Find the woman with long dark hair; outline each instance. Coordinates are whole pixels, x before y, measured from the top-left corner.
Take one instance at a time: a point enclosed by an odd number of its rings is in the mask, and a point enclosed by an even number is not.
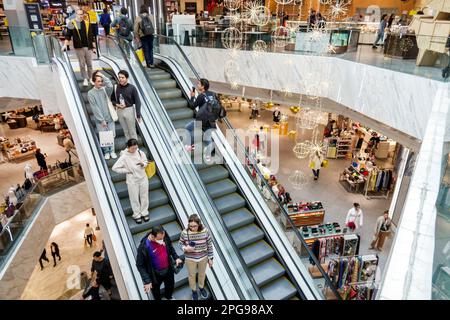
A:
[[[379,28],[375,42],[373,44],[372,48],[376,49],[379,41],[381,40],[382,42],[384,39],[384,34],[387,24],[388,16],[387,14],[383,14],[380,21]]]
[[[54,267],[56,266],[56,257],[58,257],[60,262],[61,258],[59,248],[59,247],[56,242],[52,242],[50,247],[51,249],[51,254],[53,258],[54,264],[53,268]]]
[[[208,299],[208,294],[204,286],[206,275],[206,268],[208,264],[211,268],[213,264],[213,248],[212,239],[207,229],[203,225],[198,215],[196,213],[189,216],[187,228],[182,231],[179,241],[180,246],[184,252],[185,256],[185,261],[189,275],[189,284],[192,291],[192,300],[198,300],[197,285],[196,277],[198,273],[198,286],[202,299]]]
[[[40,148],[37,148],[35,152],[35,155],[38,165],[42,171],[46,171],[48,170],[45,158],[46,158],[46,154],[42,154]]]

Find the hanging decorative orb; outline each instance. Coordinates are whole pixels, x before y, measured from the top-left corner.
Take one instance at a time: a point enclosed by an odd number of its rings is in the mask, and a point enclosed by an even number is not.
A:
[[[237,49],[241,48],[242,42],[242,35],[240,31],[236,28],[232,27],[225,29],[223,33],[222,34],[221,38],[223,46],[228,49]]]
[[[309,156],[310,152],[310,142],[308,141],[304,141],[306,142],[302,142],[296,143],[296,144],[293,149],[292,149],[297,158],[302,159],[303,159]]]
[[[239,88],[239,84],[235,81],[231,82],[230,85],[231,89],[236,90]]]
[[[288,43],[290,39],[290,29],[282,26],[278,26],[272,33],[272,41],[275,46],[281,48],[285,47]]]
[[[241,0],[224,0],[223,3],[225,7],[231,11],[233,11],[238,10],[241,6]]]
[[[240,71],[239,64],[234,60],[229,60],[225,63],[224,70],[224,74],[225,78],[229,83],[236,82],[239,78]]]
[[[230,24],[235,25],[240,23],[243,19],[243,18],[239,12],[230,12],[229,16]]]
[[[276,0],[274,1],[280,5],[285,5],[289,4],[295,0]]]
[[[249,20],[250,23],[259,26],[263,26],[267,25],[271,18],[270,10],[266,7],[255,1],[256,2],[248,2],[245,6],[244,17]]]
[[[314,116],[313,118],[310,113],[311,109],[307,108],[301,108],[297,114],[297,122],[296,124],[297,128],[302,129],[306,129],[311,130],[315,128],[317,124],[314,120]]]
[[[349,5],[341,1],[336,0],[336,3],[332,4],[329,10],[329,15],[330,15],[332,19],[334,19],[345,16],[346,15],[348,10],[347,5]]]
[[[267,50],[267,45],[265,41],[261,40],[256,40],[253,45],[252,48],[254,52],[259,53],[266,52]]]
[[[317,124],[327,125],[328,123],[328,113],[320,110],[310,110],[309,115],[310,118]]]
[[[326,150],[327,146],[322,142],[309,142],[308,140],[309,144],[309,155],[313,155],[317,152],[320,154],[324,154]]]
[[[294,189],[300,190],[302,189],[309,184],[310,181],[309,180],[305,174],[301,171],[299,170],[295,170],[295,171],[288,179],[289,183],[290,182]]]

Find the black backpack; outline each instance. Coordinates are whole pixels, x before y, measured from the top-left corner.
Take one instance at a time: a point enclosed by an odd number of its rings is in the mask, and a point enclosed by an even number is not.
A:
[[[215,121],[222,118],[226,117],[226,111],[224,107],[223,107],[215,94],[205,94],[206,104],[206,109],[208,113],[208,120],[211,121]]]
[[[154,28],[149,15],[141,15],[141,19],[142,19],[140,27],[142,32],[143,32],[144,36],[151,35],[155,34],[154,33]]]
[[[128,20],[126,17],[122,17],[119,22],[119,28],[118,32],[121,37],[123,37],[128,38],[131,33],[131,29],[129,25]]]

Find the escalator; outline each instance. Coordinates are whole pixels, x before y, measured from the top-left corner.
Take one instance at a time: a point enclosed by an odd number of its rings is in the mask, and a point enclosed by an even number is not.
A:
[[[227,165],[201,163],[195,165],[198,173],[205,186],[208,193],[240,252],[264,299],[272,299],[276,300],[304,298],[301,291],[296,285],[278,252],[274,248],[269,236],[255,215],[245,196],[238,186]],[[160,63],[156,69],[145,69],[147,73],[149,82],[154,88],[175,129],[182,128],[193,119],[193,111],[189,108],[187,99],[177,80],[166,64]]]
[[[178,246],[178,242],[182,229],[179,218],[171,202],[170,197],[160,177],[158,171],[149,181],[149,214],[150,220],[147,222],[143,221],[141,224],[137,224],[132,217],[132,211],[126,183],[126,175],[113,172],[111,168],[117,159],[106,160],[109,171],[110,177],[120,201],[122,212],[126,218],[127,224],[137,249],[141,240],[149,231],[153,226],[162,225],[170,238],[177,253],[182,258],[184,254]],[[187,268],[183,268],[181,272],[175,275],[175,283],[174,298],[180,300],[191,299],[191,291],[188,284],[188,277]],[[92,86],[84,87],[80,74],[76,74],[78,83],[86,110],[89,115],[92,126],[95,129],[95,120],[90,107],[87,95]],[[116,123],[115,151],[119,157],[121,151],[126,148],[126,140],[123,129],[118,121]],[[139,149],[146,154],[148,159],[153,160],[146,143],[143,138],[138,126],[138,135]],[[111,70],[104,69],[104,74],[115,84],[116,80]]]

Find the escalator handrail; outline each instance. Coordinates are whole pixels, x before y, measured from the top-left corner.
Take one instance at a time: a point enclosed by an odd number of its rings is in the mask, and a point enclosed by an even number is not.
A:
[[[318,260],[309,247],[303,237],[295,226],[292,220],[289,216],[284,207],[279,203],[278,198],[275,194],[257,165],[254,158],[248,153],[243,144],[240,138],[236,135],[235,130],[227,118],[225,118],[224,122],[227,127],[232,133],[235,139],[240,145],[240,147],[244,153],[246,158],[249,160],[256,173],[260,178],[266,188],[267,188],[271,195],[275,200],[276,205],[280,211],[283,215],[286,221],[290,224],[295,235],[298,238],[308,254],[309,258],[312,259],[315,265],[321,273],[327,285],[333,292],[337,299],[340,299],[340,296],[335,287],[331,282],[327,274],[322,267]]]
[[[261,299],[263,299],[255,280],[254,280],[237,247],[228,232],[222,232],[227,237],[229,244],[233,249],[242,267],[253,287],[257,296]],[[135,60],[140,61],[132,47],[125,48],[130,45],[125,42],[122,43],[115,38],[109,37],[110,40],[111,38],[120,49],[123,58],[134,79],[137,79],[135,72],[128,59],[126,52],[131,52],[133,55]],[[170,121],[166,111],[154,88],[151,84],[151,81],[147,73],[143,70],[143,66],[139,63],[141,71],[148,83],[153,95],[153,97],[159,104],[161,110],[160,112],[165,116],[166,120],[173,132],[176,131],[171,121]],[[210,203],[212,211],[220,218],[220,215],[215,207],[212,203],[212,199],[210,198],[191,161],[185,161],[191,169],[198,181],[197,185],[201,187],[204,195]],[[237,281],[234,277],[230,277],[230,279],[239,292],[240,297],[244,297],[241,291],[242,291]],[[138,90],[142,91],[141,94],[147,102],[147,106],[151,105],[151,101],[147,101],[147,97],[143,94],[143,90],[136,80]],[[221,218],[216,220],[220,223],[221,230],[227,230],[226,227]],[[186,185],[191,185],[183,174],[180,175]],[[151,107],[147,107],[154,119],[157,119]],[[218,250],[216,251],[222,256],[222,261],[227,262],[222,253]],[[167,135],[161,133],[161,137],[167,140]],[[209,229],[206,219],[202,219]],[[194,204],[198,209],[199,205],[196,201]],[[191,193],[193,199],[197,199],[195,195]],[[230,270],[230,266],[226,265],[226,269]],[[182,154],[188,156],[185,150]],[[201,210],[196,211],[200,214]],[[228,274],[232,275],[231,270]],[[181,142],[178,137],[178,142],[181,143]],[[215,272],[213,268],[211,272]],[[213,236],[214,241],[216,241]]]
[[[264,178],[258,167],[255,164],[254,159],[246,151],[244,147],[240,138],[235,133],[234,128],[226,117],[223,120],[228,129],[232,132],[233,136],[240,145],[246,156],[255,168],[256,172],[264,183],[265,187],[269,189],[271,196],[276,200],[276,204],[282,213],[284,217],[290,225],[294,226],[291,218],[290,218],[285,209],[279,202],[278,199],[271,188],[269,187],[267,182]],[[332,284],[327,274],[322,267],[315,256],[309,248],[300,232],[295,227],[291,229],[293,229],[295,235],[299,240],[302,245],[305,249],[308,255],[314,262],[320,272],[324,278],[326,283],[338,300],[340,297],[336,289]],[[189,59],[186,55],[181,47],[176,41],[169,37],[157,34],[157,37],[168,39],[174,43],[189,67],[198,80],[201,79]],[[173,60],[173,58],[167,57],[168,59]]]
[[[81,118],[85,117],[87,124],[87,128],[85,127],[85,131],[89,130],[89,132],[94,141],[95,147],[89,146],[95,155],[94,150],[99,154],[103,154],[98,140],[98,136],[96,135],[88,113],[79,87],[67,52],[64,52],[61,59],[56,53],[56,50],[62,50],[58,39],[51,36],[52,42],[51,40],[54,58],[67,67],[68,71],[65,69],[66,75],[70,78],[69,82],[73,84],[70,88],[74,96],[78,98],[78,102],[82,105],[83,112],[78,107],[77,110]],[[111,192],[109,197],[112,196],[115,204],[115,210],[111,202],[108,202],[117,229],[121,230],[120,225],[124,226],[126,223],[125,216],[116,192],[112,184],[112,180],[105,159],[101,160],[101,168],[106,176],[107,184]],[[123,236],[124,232],[128,242],[128,248],[124,247],[125,251],[128,256],[127,262],[131,270],[136,269],[135,265],[130,263],[129,250],[131,250],[133,262],[134,261],[137,253],[137,251],[133,243],[132,235],[127,228],[118,232]],[[140,283],[141,279],[136,276],[136,272],[132,272],[134,281],[137,288],[141,287]],[[101,172],[97,161],[94,162],[99,172]],[[102,181],[102,184],[106,189],[104,181]],[[142,297],[142,294],[139,290],[139,293]],[[126,244],[124,240],[122,244]],[[147,297],[150,298],[150,297],[147,293]],[[75,85],[76,89],[73,88]]]

